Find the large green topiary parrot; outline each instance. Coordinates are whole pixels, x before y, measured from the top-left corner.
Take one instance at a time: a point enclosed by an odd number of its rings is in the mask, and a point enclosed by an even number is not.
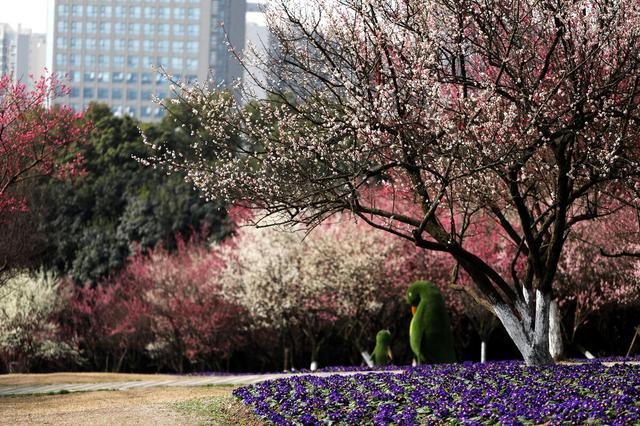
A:
[[[375,366],[382,366],[387,365],[393,360],[392,353],[390,348],[391,338],[391,333],[387,330],[382,330],[377,333],[376,338],[376,344],[372,354],[373,361]]]
[[[416,357],[417,363],[454,363],[456,359],[453,343],[453,335],[445,303],[440,291],[437,286],[428,281],[418,281],[411,284],[407,292],[407,301],[412,307],[413,317],[410,326],[410,346]]]

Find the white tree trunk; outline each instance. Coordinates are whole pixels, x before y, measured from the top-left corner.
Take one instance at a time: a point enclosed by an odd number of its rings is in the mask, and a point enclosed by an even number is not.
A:
[[[527,306],[518,307],[518,317],[511,308],[505,304],[493,306],[495,314],[499,318],[505,329],[515,344],[522,355],[527,365],[548,365],[554,363],[549,352],[549,316],[551,298],[549,294],[545,295],[538,291],[536,291],[535,310],[533,318]],[[533,323],[534,327],[529,326]]]
[[[483,339],[481,342],[480,361],[481,363],[485,363],[486,361],[486,343]]]
[[[561,320],[558,306],[556,300],[552,300],[550,303],[549,322],[549,351],[552,358],[556,361],[562,358],[563,354],[563,343],[561,329]]]

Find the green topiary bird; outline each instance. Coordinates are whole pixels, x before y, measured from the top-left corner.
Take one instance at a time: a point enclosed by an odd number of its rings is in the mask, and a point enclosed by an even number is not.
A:
[[[375,366],[381,366],[388,365],[393,359],[392,353],[390,348],[391,338],[391,333],[387,330],[382,330],[377,333],[376,338],[376,344],[372,354],[373,361]]]
[[[437,286],[428,281],[415,281],[407,291],[407,301],[412,307],[413,317],[410,326],[410,346],[416,357],[417,363],[454,363],[456,359],[453,343],[453,335],[445,303],[441,293]]]

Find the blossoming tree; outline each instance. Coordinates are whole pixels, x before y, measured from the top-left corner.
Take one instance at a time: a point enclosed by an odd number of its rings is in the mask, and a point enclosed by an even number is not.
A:
[[[81,158],[71,156],[63,160],[66,150],[86,135],[89,126],[80,120],[81,116],[66,106],[52,107],[47,104],[56,97],[65,94],[67,89],[52,77],[42,77],[34,83],[33,90],[27,90],[25,83],[17,83],[9,76],[2,76],[0,80],[0,233],[11,238],[1,238],[6,245],[11,244],[11,250],[0,250],[0,272],[15,265],[21,266],[20,250],[33,244],[26,235],[23,218],[28,210],[28,183],[35,178],[50,175],[56,173],[62,176],[72,175],[80,170]]]
[[[372,234],[362,227],[351,223],[336,225],[325,225],[306,236],[301,232],[284,232],[271,229],[241,228],[233,243],[219,250],[226,266],[219,278],[223,286],[225,296],[245,309],[254,327],[274,330],[281,334],[286,348],[290,347],[290,334],[302,333],[310,346],[312,370],[317,365],[318,356],[326,339],[334,332],[352,340],[353,344],[361,350],[366,349],[377,329],[394,321],[399,309],[404,308],[403,293],[407,283],[394,273],[400,268],[400,260],[393,258],[392,253],[398,246],[383,235]]]
[[[635,0],[518,1],[428,0],[319,0],[308,5],[296,0],[275,0],[266,17],[277,46],[270,55],[246,54],[251,66],[261,67],[267,77],[261,83],[271,96],[243,110],[231,98],[213,98],[206,86],[178,86],[178,94],[194,108],[208,136],[186,155],[161,146],[150,162],[163,163],[169,171],[182,171],[210,198],[222,196],[285,217],[288,223],[318,224],[339,211],[349,211],[374,227],[413,242],[417,248],[449,253],[470,277],[484,301],[490,305],[530,366],[552,363],[549,351],[549,317],[554,281],[566,238],[574,225],[606,215],[613,209],[632,208],[640,187],[638,105],[640,90],[640,4]],[[505,243],[515,247],[507,271],[502,271],[467,245],[465,235],[480,212],[490,217],[500,227]],[[229,131],[242,133],[243,144],[229,144]],[[372,186],[385,187],[387,202],[381,203]],[[214,162],[198,153],[216,152]]]

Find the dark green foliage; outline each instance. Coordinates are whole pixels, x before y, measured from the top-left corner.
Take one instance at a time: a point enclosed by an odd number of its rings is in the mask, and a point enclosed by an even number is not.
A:
[[[390,348],[391,340],[391,333],[387,330],[382,330],[377,333],[376,338],[376,345],[373,351],[372,356],[374,365],[378,366],[382,366],[390,364],[392,360]]]
[[[141,123],[129,117],[115,117],[106,105],[93,105],[86,117],[94,123],[94,130],[89,141],[77,148],[85,159],[86,174],[73,180],[63,181],[50,181],[42,187],[40,201],[46,206],[41,221],[41,228],[48,242],[42,262],[62,273],[70,273],[76,281],[95,281],[121,268],[127,258],[138,245],[143,249],[162,243],[170,249],[174,248],[176,232],[186,236],[203,230],[207,237],[218,239],[227,234],[230,228],[225,211],[219,203],[207,202],[179,175],[169,176],[158,170],[141,165],[133,157],[148,157],[148,149],[142,142],[139,127]],[[191,143],[191,139],[171,117],[167,117],[161,123],[145,125],[145,131],[150,142],[159,144],[162,140],[177,147]],[[187,111],[179,108],[176,112],[181,119],[189,119]]]
[[[456,361],[453,339],[453,335],[446,306],[440,290],[432,283],[428,281],[415,281],[409,288],[407,292],[407,303],[412,306],[416,305],[417,309],[410,325],[410,346],[416,357],[418,363],[451,363]]]

